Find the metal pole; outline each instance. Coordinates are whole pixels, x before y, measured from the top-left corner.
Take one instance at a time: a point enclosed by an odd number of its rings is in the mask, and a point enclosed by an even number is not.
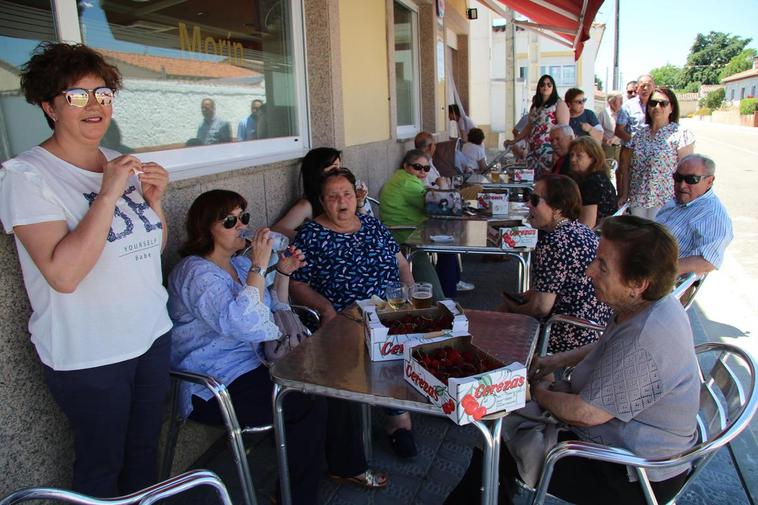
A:
[[[613,87],[612,89],[616,90],[620,89],[620,85],[619,78],[620,80],[619,69],[619,16],[620,0],[615,0],[615,18],[614,41],[613,82]]]

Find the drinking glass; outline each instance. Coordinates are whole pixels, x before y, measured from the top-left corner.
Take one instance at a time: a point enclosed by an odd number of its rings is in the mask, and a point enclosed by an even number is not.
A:
[[[386,300],[392,309],[397,310],[405,304],[407,299],[407,289],[405,285],[400,282],[389,282],[385,290]]]
[[[422,283],[417,283],[412,286],[411,297],[411,301],[415,309],[431,308],[432,304],[432,287],[431,283],[420,282]]]

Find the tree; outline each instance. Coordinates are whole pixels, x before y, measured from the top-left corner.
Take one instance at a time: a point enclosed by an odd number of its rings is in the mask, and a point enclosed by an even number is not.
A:
[[[732,58],[722,70],[719,76],[720,80],[735,74],[752,68],[754,59],[757,53],[756,49],[748,48]]]
[[[746,45],[750,43],[752,39],[744,38],[721,32],[712,31],[706,35],[698,33],[688,55],[687,62],[682,73],[682,84],[683,88],[696,81],[705,84],[718,84],[721,71],[732,59],[743,51]]]
[[[661,86],[671,88],[680,88],[681,86],[682,68],[676,66],[671,64],[668,64],[661,67],[657,67],[650,71],[650,74],[653,78],[657,86]]]
[[[725,99],[725,91],[723,87],[714,91],[708,93],[704,98],[699,101],[699,105],[702,107],[706,107],[712,110],[715,110],[721,107]]]
[[[602,91],[603,89],[603,82],[596,74],[595,76],[595,83],[598,90],[598,91]]]

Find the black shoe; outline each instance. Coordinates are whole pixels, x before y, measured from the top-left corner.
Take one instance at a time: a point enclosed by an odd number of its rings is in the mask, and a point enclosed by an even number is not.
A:
[[[395,430],[392,434],[389,434],[390,443],[393,450],[396,455],[401,458],[412,458],[416,456],[418,452],[417,449],[412,431],[403,428]]]

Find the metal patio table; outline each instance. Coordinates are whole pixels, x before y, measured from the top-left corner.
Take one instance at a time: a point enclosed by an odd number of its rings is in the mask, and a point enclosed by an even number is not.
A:
[[[473,217],[452,219],[448,218],[433,217],[418,226],[402,244],[411,251],[407,256],[409,263],[418,252],[431,253],[476,254],[510,256],[516,258],[519,263],[518,279],[520,289],[523,293],[529,289],[532,248],[525,248],[503,249],[489,242],[487,235],[488,226],[502,223],[502,226],[514,226],[522,224],[521,217],[477,216]],[[448,236],[453,239],[446,241],[433,241],[431,236]]]
[[[441,408],[432,404],[403,379],[403,360],[372,362],[366,348],[363,326],[355,309],[348,308],[346,312],[326,323],[310,338],[272,366],[271,375],[274,382],[274,420],[282,501],[284,505],[291,505],[282,402],[287,393],[293,391],[349,400],[376,406],[398,409],[438,416],[445,416]],[[476,310],[466,310],[469,321],[469,331],[476,345],[506,363],[517,361],[528,365],[534,353],[539,329],[538,321],[528,316]],[[502,420],[506,413],[500,412],[473,422],[484,438],[483,486],[482,505],[496,505]]]

